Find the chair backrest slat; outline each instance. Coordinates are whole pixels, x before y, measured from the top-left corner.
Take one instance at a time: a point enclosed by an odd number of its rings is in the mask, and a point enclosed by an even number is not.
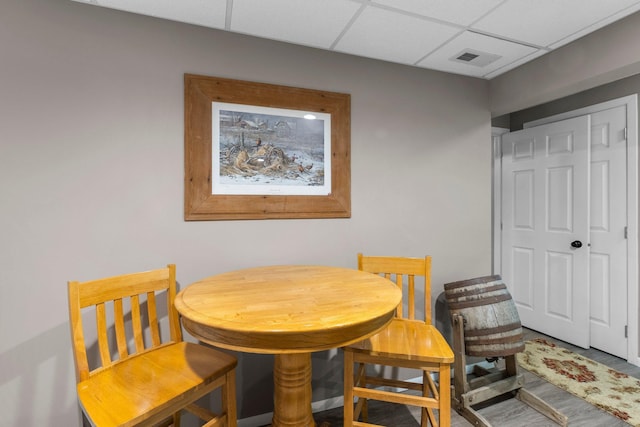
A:
[[[160,293],[166,293],[170,337],[164,339],[165,343],[182,341],[182,337],[178,314],[173,305],[176,293],[175,266],[171,264],[165,268],[84,282],[70,281],[68,285],[69,297],[69,312],[76,371],[76,378],[78,382],[88,378],[95,372],[143,351],[163,345],[158,316],[157,300]],[[93,347],[93,343],[85,342],[82,309],[91,307],[95,308],[96,329],[100,366],[90,366],[87,351],[88,347]],[[110,318],[107,307],[113,307],[113,326],[108,324]],[[113,352],[109,345],[111,333],[115,333],[115,342]],[[145,346],[145,331],[147,327],[151,342]],[[141,302],[148,307],[143,310],[140,305]],[[129,329],[126,324],[130,319],[131,324]],[[114,360],[116,351],[119,358]]]
[[[117,298],[119,299],[114,300],[114,324],[116,336],[116,341],[118,352],[119,358],[122,359],[126,358],[128,355],[126,332],[124,322],[124,317],[123,302],[121,298]]]
[[[403,313],[403,303],[400,303],[396,311],[396,316],[400,318],[416,319],[416,309],[419,308],[424,312],[424,321],[428,324],[432,324],[431,295],[431,257],[427,256],[423,258],[376,256],[365,256],[360,253],[358,255],[358,269],[380,275],[390,280],[394,275],[396,284],[403,292],[403,297],[407,302],[407,313]],[[422,277],[424,282],[424,296],[422,307],[417,307],[415,296],[417,292],[416,277]],[[406,282],[406,291],[403,289]]]
[[[410,274],[412,275],[408,275],[408,318],[414,320],[415,318],[415,275]]]
[[[147,295],[147,309],[148,321],[150,329],[152,343],[152,347],[160,346],[161,342],[160,339],[159,324],[157,316],[156,306],[156,302],[155,293],[149,292]]]
[[[102,366],[110,366],[112,361],[109,349],[108,336],[107,330],[106,309],[104,303],[100,303],[96,305],[96,328],[98,340],[99,348],[99,352],[101,360]]]
[[[136,353],[142,352],[145,348],[144,341],[144,333],[142,327],[142,317],[140,306],[140,300],[139,295],[134,295],[130,297],[131,305],[131,314],[133,333]]]

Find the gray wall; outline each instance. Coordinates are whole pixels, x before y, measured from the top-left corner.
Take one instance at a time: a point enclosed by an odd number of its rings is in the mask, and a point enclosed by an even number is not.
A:
[[[66,280],[84,280],[176,264],[181,287],[208,275],[243,267],[281,263],[313,263],[356,268],[356,252],[418,256],[433,255],[434,300],[446,282],[491,273],[491,166],[488,82],[268,41],[61,0],[2,0],[0,19],[0,125],[0,285],[0,411],[7,426],[70,426],[79,425],[67,319]],[[183,73],[194,73],[349,93],[352,98],[352,219],[195,222],[183,222]],[[248,417],[271,411],[271,356],[239,355],[238,386],[240,417]],[[335,351],[314,354],[314,402],[343,394],[341,354]]]
[[[640,73],[640,57],[637,53],[640,36],[640,11],[625,18],[497,77],[490,81],[490,109],[494,117],[525,109],[571,95]]]
[[[636,75],[622,79],[591,89],[530,108],[514,112],[506,116],[509,118],[509,126],[512,131],[519,130],[523,128],[524,123],[535,120],[574,110],[634,94],[640,93],[640,73]]]

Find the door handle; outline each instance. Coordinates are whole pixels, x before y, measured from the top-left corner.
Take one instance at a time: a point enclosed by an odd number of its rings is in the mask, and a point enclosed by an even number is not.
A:
[[[571,247],[575,248],[579,248],[582,247],[582,242],[578,240],[574,240],[576,241],[571,242]]]

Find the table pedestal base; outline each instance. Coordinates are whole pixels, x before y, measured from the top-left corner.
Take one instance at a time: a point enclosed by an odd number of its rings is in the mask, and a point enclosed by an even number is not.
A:
[[[276,354],[274,364],[274,413],[272,423],[272,427],[315,427],[316,425],[313,419],[311,404],[311,353],[296,353],[294,354]]]

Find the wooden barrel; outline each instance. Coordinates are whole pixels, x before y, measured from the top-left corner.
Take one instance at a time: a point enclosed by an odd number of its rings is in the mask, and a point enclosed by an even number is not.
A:
[[[518,313],[512,298],[500,276],[494,275],[444,284],[445,295],[450,311],[461,315],[465,319],[464,330],[465,353],[470,356],[493,357],[499,357],[511,355],[524,351],[524,344],[521,324]]]

